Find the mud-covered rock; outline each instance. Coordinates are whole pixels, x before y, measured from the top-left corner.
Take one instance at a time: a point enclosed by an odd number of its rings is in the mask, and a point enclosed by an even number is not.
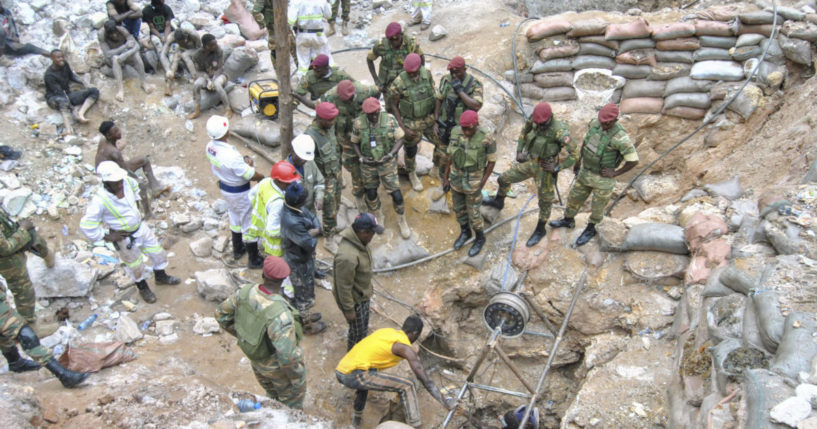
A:
[[[625,269],[639,279],[649,283],[658,282],[664,279],[671,278],[682,278],[685,270],[689,262],[689,258],[685,256],[672,254],[661,252],[646,252],[629,252],[625,257]],[[672,284],[677,283],[673,279]]]
[[[197,292],[207,301],[221,302],[233,294],[237,289],[233,282],[229,273],[226,269],[213,269],[205,271],[200,271],[193,274],[197,284]]]
[[[38,298],[77,297],[87,296],[92,290],[98,276],[97,270],[92,268],[88,265],[58,255],[54,268],[47,268],[44,260],[38,257],[28,257],[26,264],[31,281]]]
[[[7,378],[0,386],[0,419],[5,427],[23,428],[34,427],[34,423],[38,422],[42,422],[41,409],[41,405],[37,397],[37,392],[33,386],[18,384]]]

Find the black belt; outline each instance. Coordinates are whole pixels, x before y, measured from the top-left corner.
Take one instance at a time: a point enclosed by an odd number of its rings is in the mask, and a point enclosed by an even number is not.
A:
[[[301,33],[320,33],[324,31],[322,28],[320,29],[299,29],[298,31]]]
[[[220,181],[219,182],[219,188],[224,191],[230,193],[238,193],[248,191],[250,190],[250,186],[249,182],[242,185],[233,186],[227,185]]]

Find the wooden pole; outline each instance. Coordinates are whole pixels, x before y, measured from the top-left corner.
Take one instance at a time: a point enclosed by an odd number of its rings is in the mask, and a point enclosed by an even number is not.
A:
[[[274,27],[276,51],[276,58],[274,66],[279,84],[279,113],[278,120],[280,128],[281,142],[281,156],[284,160],[291,152],[291,143],[293,132],[293,103],[290,76],[291,29],[288,23],[287,11],[288,5],[288,0],[273,0]]]

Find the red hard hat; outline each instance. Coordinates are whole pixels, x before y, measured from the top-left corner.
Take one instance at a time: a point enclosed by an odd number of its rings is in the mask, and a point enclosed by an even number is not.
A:
[[[295,167],[290,163],[286,161],[279,161],[273,165],[271,170],[270,177],[276,180],[286,183],[291,183],[297,181],[301,179]]]

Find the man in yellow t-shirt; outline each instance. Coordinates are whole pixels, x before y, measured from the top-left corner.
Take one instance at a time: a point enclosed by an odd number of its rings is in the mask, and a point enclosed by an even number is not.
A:
[[[411,379],[390,374],[384,374],[379,371],[396,366],[402,359],[406,359],[417,378],[421,381],[428,392],[448,410],[454,408],[455,402],[452,398],[444,398],[435,384],[426,374],[416,354],[410,345],[419,338],[424,324],[419,317],[412,315],[405,320],[400,330],[389,328],[379,329],[357,343],[341,360],[336,368],[336,377],[341,384],[357,390],[354,403],[353,426],[359,429],[369,390],[397,392],[406,411],[407,423],[414,427],[421,427],[415,382]]]

